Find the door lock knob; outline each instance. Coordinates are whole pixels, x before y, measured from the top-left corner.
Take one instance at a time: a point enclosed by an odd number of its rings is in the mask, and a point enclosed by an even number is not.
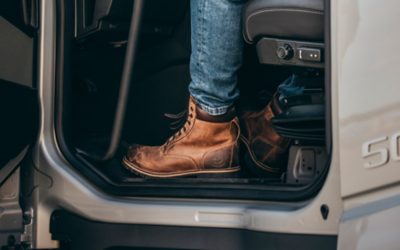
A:
[[[289,60],[294,57],[292,56],[294,55],[293,50],[291,46],[287,44],[285,44],[277,48],[277,54],[278,58],[286,60]]]

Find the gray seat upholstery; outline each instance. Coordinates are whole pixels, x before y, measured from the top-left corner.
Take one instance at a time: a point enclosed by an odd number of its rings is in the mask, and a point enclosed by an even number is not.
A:
[[[244,37],[248,42],[252,43],[262,37],[267,37],[284,39],[308,41],[323,41],[324,33],[324,0],[252,0],[246,5],[243,15],[243,31]]]

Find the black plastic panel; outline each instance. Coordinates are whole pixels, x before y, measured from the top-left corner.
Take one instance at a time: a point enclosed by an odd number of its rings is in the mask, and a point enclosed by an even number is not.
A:
[[[324,43],[317,43],[305,42],[290,40],[284,40],[268,38],[262,38],[257,44],[257,52],[259,59],[260,63],[265,64],[306,67],[317,68],[324,68]],[[291,48],[291,54],[286,58],[279,58],[279,49],[286,46]]]
[[[0,79],[0,129],[0,146],[1,150],[0,157],[0,168],[11,159],[15,157],[28,145],[34,141],[38,126],[38,103],[36,91],[29,88],[18,85],[12,82],[4,81]]]
[[[154,225],[137,225],[106,223],[87,220],[71,213],[64,211],[56,211],[52,217],[50,230],[55,240],[60,240],[64,249],[83,249],[87,250],[114,249],[133,249],[162,249],[167,250],[176,249],[195,250],[193,249],[212,250],[221,250],[225,249],[234,250],[283,249],[310,250],[325,250],[336,249],[337,241],[337,236],[315,235],[307,235],[257,232],[248,230],[215,228],[195,227],[162,226]]]
[[[83,40],[95,37],[104,40],[112,40],[127,39],[134,0],[75,0],[76,16],[76,33],[75,35],[78,40]],[[173,31],[173,26],[177,24],[183,17],[188,6],[188,0],[146,0],[144,3],[144,11],[143,22],[145,23],[141,29],[143,33],[148,33],[156,35],[171,35]]]

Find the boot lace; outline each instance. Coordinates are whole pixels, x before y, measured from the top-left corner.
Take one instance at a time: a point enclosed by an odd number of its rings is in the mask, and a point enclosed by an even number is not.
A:
[[[176,139],[178,138],[188,130],[192,124],[193,123],[194,113],[195,110],[193,105],[190,105],[188,111],[184,111],[177,114],[165,114],[166,117],[174,120],[176,120],[170,123],[170,128],[171,130],[175,130],[179,129],[176,133],[169,138],[163,146],[164,150],[169,145]]]

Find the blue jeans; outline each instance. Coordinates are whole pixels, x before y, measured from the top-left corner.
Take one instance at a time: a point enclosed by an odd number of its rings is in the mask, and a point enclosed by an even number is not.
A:
[[[190,71],[192,80],[189,86],[189,92],[199,105],[204,110],[211,115],[220,115],[225,113],[232,106],[239,96],[239,91],[237,87],[237,73],[242,64],[243,50],[244,41],[242,36],[241,27],[241,14],[243,6],[246,0],[191,0],[191,37],[192,49],[190,61]],[[278,91],[286,96],[295,93],[301,93],[303,88],[296,86],[296,78],[293,76],[279,86]]]

